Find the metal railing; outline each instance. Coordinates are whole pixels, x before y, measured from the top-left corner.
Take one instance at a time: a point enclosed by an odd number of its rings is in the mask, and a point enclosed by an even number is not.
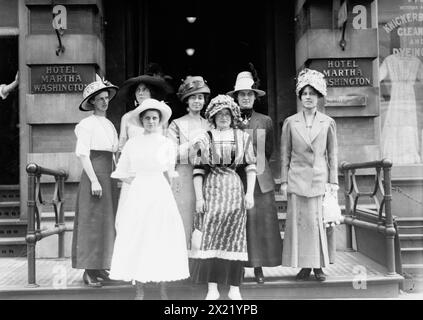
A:
[[[28,287],[37,287],[36,280],[36,258],[35,251],[37,242],[52,235],[58,235],[58,258],[64,258],[65,232],[72,229],[66,229],[64,213],[64,181],[67,179],[68,175],[65,171],[61,170],[58,171],[44,168],[33,163],[29,163],[26,168],[28,179],[28,219],[26,240],[27,246],[28,276]],[[40,180],[42,175],[54,176],[55,184],[52,200],[48,201],[43,200],[41,189],[41,184]],[[41,216],[43,209],[47,205],[53,206],[55,218],[55,225],[53,229],[41,230]]]
[[[392,162],[386,158],[382,160],[362,163],[353,163],[343,162],[339,168],[344,174],[345,213],[345,217],[344,222],[347,226],[347,248],[352,250],[353,239],[352,232],[352,226],[362,228],[379,232],[385,236],[386,254],[386,266],[388,271],[388,275],[396,275],[395,264],[395,238],[396,232],[391,207],[392,196],[391,193],[391,174]],[[356,169],[375,169],[375,178],[374,185],[371,192],[360,192],[356,177]],[[358,203],[360,198],[369,198],[375,203],[376,211],[368,210],[359,210]],[[373,223],[371,220],[378,221]],[[365,219],[370,217],[374,219]]]

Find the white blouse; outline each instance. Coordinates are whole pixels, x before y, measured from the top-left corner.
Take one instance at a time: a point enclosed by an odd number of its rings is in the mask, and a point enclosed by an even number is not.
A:
[[[3,91],[6,86],[5,84],[0,84],[0,96],[2,99],[6,99],[8,95],[8,93],[4,93]]]
[[[83,155],[90,156],[90,150],[94,150],[116,152],[118,148],[118,136],[115,128],[111,121],[110,121],[105,117],[92,115],[78,122],[75,128],[75,133],[77,137],[76,149],[75,152],[77,156]]]
[[[111,175],[112,178],[121,179],[134,177],[138,175],[149,175],[158,173],[167,172],[171,177],[175,177],[179,175],[175,172],[176,146],[170,139],[163,136],[160,132],[151,134],[144,134],[133,137],[129,139],[122,150],[122,154],[117,164],[117,168]]]

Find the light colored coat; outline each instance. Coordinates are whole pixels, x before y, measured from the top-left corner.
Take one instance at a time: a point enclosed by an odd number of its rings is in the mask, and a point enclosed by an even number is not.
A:
[[[281,155],[282,159],[281,176],[282,183],[288,183],[287,192],[307,197],[314,197],[324,194],[326,183],[338,184],[338,172],[336,126],[335,120],[317,111],[310,132],[306,127],[305,119],[302,111],[284,120],[281,141]]]

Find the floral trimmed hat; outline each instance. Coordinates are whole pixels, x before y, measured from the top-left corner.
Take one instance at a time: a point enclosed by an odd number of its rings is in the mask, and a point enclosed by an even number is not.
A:
[[[82,111],[90,111],[94,110],[94,105],[90,104],[90,99],[103,91],[107,91],[109,94],[109,101],[113,99],[118,91],[118,87],[111,84],[109,81],[103,80],[100,77],[96,76],[96,81],[91,83],[86,86],[83,92],[83,99],[79,105],[79,109]]]
[[[238,105],[234,100],[233,98],[228,95],[222,95],[222,94],[217,96],[212,99],[207,107],[205,112],[205,116],[210,123],[213,123],[213,117],[220,111],[225,108],[229,109],[234,119],[235,124],[239,121],[241,115],[239,106]]]
[[[324,96],[328,95],[327,94],[327,87],[326,82],[322,73],[318,71],[306,68],[299,73],[297,80],[296,91],[297,98],[298,97],[299,97],[300,92],[305,86],[309,85],[315,89],[317,91]]]
[[[210,94],[210,89],[208,86],[206,81],[200,76],[187,76],[186,78],[180,86],[177,95],[179,97],[182,102],[190,96],[192,95],[201,93],[206,94]]]

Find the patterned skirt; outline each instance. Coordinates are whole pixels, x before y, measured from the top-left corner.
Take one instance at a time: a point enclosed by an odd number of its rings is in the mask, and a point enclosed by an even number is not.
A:
[[[247,219],[246,210],[244,204],[244,192],[242,183],[237,173],[232,169],[225,167],[211,168],[211,172],[206,176],[204,184],[203,191],[206,206],[205,215],[195,220],[195,227],[202,231],[202,236],[200,249],[196,251],[190,251],[190,257],[194,259],[192,266],[192,279],[197,283],[216,282],[222,284],[238,285],[241,281],[244,262],[248,260],[246,233],[246,223]]]

